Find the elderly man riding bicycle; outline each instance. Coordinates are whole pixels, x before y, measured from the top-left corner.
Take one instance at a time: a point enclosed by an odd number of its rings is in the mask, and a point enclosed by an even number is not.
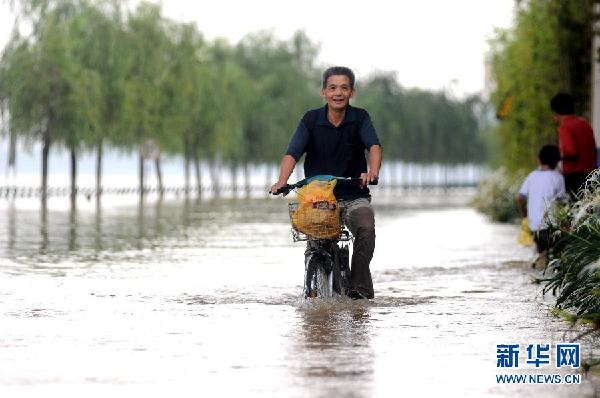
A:
[[[349,296],[354,299],[375,297],[369,265],[373,255],[375,244],[375,223],[368,183],[378,180],[382,157],[382,148],[369,115],[366,110],[348,105],[355,92],[355,74],[347,67],[331,67],[324,72],[321,93],[326,102],[326,106],[308,111],[301,120],[281,162],[279,179],[271,188],[272,194],[285,186],[297,162],[305,153],[304,169],[305,177],[309,178],[318,175],[330,175],[342,177],[361,178],[361,185],[342,182],[336,185],[334,191],[335,197],[346,210],[346,223],[355,238],[351,266],[351,288]],[[365,151],[369,152],[368,166],[365,156]]]

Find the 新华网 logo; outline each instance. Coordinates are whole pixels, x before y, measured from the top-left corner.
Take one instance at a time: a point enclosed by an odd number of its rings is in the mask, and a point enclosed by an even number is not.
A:
[[[533,369],[539,369],[543,367],[551,367],[551,365],[558,369],[565,368],[578,369],[580,366],[580,358],[581,352],[579,343],[557,343],[553,350],[550,344],[523,344],[524,351],[520,344],[496,344],[497,368],[510,369],[524,368]],[[581,374],[496,374],[497,383],[546,384],[580,384]]]

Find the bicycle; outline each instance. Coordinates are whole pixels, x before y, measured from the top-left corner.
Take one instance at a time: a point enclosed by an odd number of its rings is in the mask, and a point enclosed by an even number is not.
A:
[[[294,218],[298,211],[300,203],[294,202],[287,204],[292,227],[292,238],[294,242],[307,241],[307,248],[305,254],[304,298],[331,298],[335,296],[349,296],[351,286],[350,283],[349,250],[353,237],[346,225],[344,224],[345,206],[339,202],[333,203],[326,201],[318,201],[311,204],[314,208],[327,212],[331,212],[331,217],[339,217],[339,229],[332,231],[327,231],[328,238],[321,238],[322,234],[318,233],[319,229],[324,227],[315,222],[315,230],[301,232],[294,222]],[[326,181],[336,180],[360,182],[361,178],[350,178],[321,175],[305,179],[293,184],[287,184],[272,194],[286,196],[293,190],[295,191],[315,180]],[[374,181],[368,185],[376,185],[378,181]]]

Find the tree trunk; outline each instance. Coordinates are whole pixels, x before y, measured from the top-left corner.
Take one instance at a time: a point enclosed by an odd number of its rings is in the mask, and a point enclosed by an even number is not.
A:
[[[12,131],[9,134],[8,162],[6,172],[7,178],[11,170],[14,177],[16,175],[16,146],[17,136],[16,132]]]
[[[160,157],[156,157],[155,161],[155,165],[158,183],[158,191],[161,198],[164,194],[164,190],[162,178],[162,174],[160,161]]]
[[[237,195],[238,188],[237,179],[238,179],[237,166],[236,162],[233,162],[230,169],[231,175],[232,192],[232,196],[235,198]]]
[[[48,244],[47,214],[47,197],[48,165],[48,160],[51,141],[49,128],[47,127],[44,132],[43,137],[42,160],[42,174],[41,197],[41,222],[40,231],[42,239],[41,244],[41,252],[45,254]]]
[[[185,196],[189,195],[190,183],[190,146],[188,137],[186,136],[184,139],[184,186]]]
[[[41,200],[43,219],[44,223],[46,220],[47,205],[48,173],[48,159],[52,136],[52,129],[54,128],[55,110],[53,101],[59,97],[59,88],[53,83],[50,88],[50,95],[46,110],[47,112],[47,122],[43,132],[42,165],[42,177],[41,196]],[[52,69],[51,73],[54,74],[56,70]]]
[[[403,161],[402,166],[402,183],[403,187],[407,188],[409,184],[410,176],[409,171],[409,167],[407,163]]]
[[[243,169],[244,177],[245,193],[247,199],[251,196],[251,183],[250,168],[250,164],[246,163]]]
[[[71,178],[71,191],[70,193],[71,207],[73,210],[76,206],[77,192],[77,159],[76,150],[73,148],[71,148],[70,166],[71,170],[70,176]]]
[[[196,187],[197,197],[201,197],[202,193],[202,180],[200,166],[200,162],[198,154],[197,156],[197,152],[195,149],[193,156],[194,165],[196,181]]]
[[[443,184],[444,188],[444,192],[447,192],[448,188],[449,181],[448,174],[448,165],[444,165],[443,168],[443,176],[444,180]]]
[[[97,144],[96,168],[96,200],[97,204],[99,204],[102,191],[102,172],[103,144],[103,140],[100,138]]]
[[[47,186],[48,178],[48,163],[49,151],[51,142],[50,137],[50,132],[47,128],[43,135],[42,161],[42,172],[41,193],[41,197],[43,212],[47,207],[47,192],[48,184]]]
[[[145,194],[144,177],[144,155],[141,147],[140,146],[139,157],[139,185],[140,199],[144,199],[143,198]]]
[[[220,195],[220,191],[219,170],[219,163],[218,159],[212,159],[210,163],[210,169],[211,181],[213,190],[215,197],[219,197]]]

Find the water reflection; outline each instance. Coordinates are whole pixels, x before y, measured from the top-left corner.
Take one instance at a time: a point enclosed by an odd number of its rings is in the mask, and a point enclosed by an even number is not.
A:
[[[328,303],[309,303],[299,310],[302,319],[302,323],[304,343],[303,348],[310,350],[324,350],[329,348],[360,347],[369,347],[369,331],[370,315],[368,303],[363,304],[359,302],[353,303],[343,300],[338,302]]]
[[[71,206],[69,213],[69,220],[68,243],[68,251],[72,252],[77,250],[77,214],[77,210],[76,206]]]
[[[187,239],[187,230],[190,224],[190,219],[189,215],[190,211],[190,200],[189,195],[186,191],[181,209],[179,217],[181,226],[181,232],[183,237]]]
[[[8,239],[7,245],[10,252],[14,251],[16,236],[16,208],[14,200],[10,200],[8,207],[8,229],[7,233]]]
[[[332,302],[323,302],[307,303],[298,309],[300,321],[299,329],[295,333],[298,337],[297,344],[292,346],[293,351],[290,355],[295,359],[294,367],[296,377],[306,380],[312,391],[318,391],[325,395],[329,389],[343,396],[369,396],[368,392],[373,381],[375,353],[371,345],[371,337],[372,329],[369,303],[353,302],[342,300],[337,300]],[[335,386],[330,385],[330,381],[335,381]],[[346,388],[339,389],[345,384]],[[345,380],[352,383],[344,383]]]
[[[102,208],[100,204],[100,195],[97,195],[96,207],[95,211],[94,236],[94,245],[97,251],[102,251],[104,247],[102,238],[103,232]]]
[[[48,216],[47,201],[44,199],[41,206],[40,211],[41,222],[40,223],[40,233],[41,237],[40,250],[40,254],[44,256],[47,252],[49,242],[48,235]]]
[[[4,233],[0,233],[0,257],[18,259],[22,263],[56,262],[66,258],[75,261],[93,262],[100,258],[107,260],[121,258],[121,254],[131,249],[143,252],[142,256],[147,255],[147,249],[151,250],[155,259],[177,247],[199,247],[202,243],[220,245],[249,245],[251,241],[264,245],[268,240],[266,235],[242,236],[236,231],[227,231],[227,226],[238,223],[243,230],[243,225],[266,222],[275,219],[286,223],[286,213],[280,209],[286,206],[280,201],[226,199],[201,201],[197,198],[181,196],[181,200],[140,201],[133,205],[96,206],[59,209],[40,208],[36,209],[19,208],[13,201],[0,210],[0,224]],[[278,239],[289,241],[285,231]]]
[[[143,248],[142,243],[145,236],[146,231],[145,224],[146,223],[145,208],[144,198],[141,194],[137,209],[137,233],[136,246],[139,251]]]
[[[163,235],[164,232],[162,226],[163,214],[162,216],[163,202],[164,198],[163,195],[160,195],[154,206],[154,208],[155,214],[153,218],[154,220],[154,228],[155,234],[159,236]]]

